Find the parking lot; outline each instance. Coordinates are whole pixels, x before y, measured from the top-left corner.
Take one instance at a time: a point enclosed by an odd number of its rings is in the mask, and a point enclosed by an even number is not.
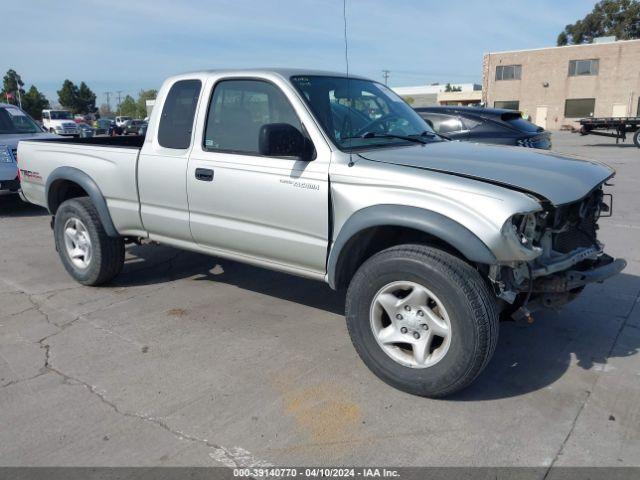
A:
[[[490,365],[469,389],[447,400],[431,400],[400,393],[378,380],[361,362],[350,342],[343,317],[344,298],[326,285],[233,262],[155,245],[130,246],[124,272],[106,288],[79,287],[66,273],[57,257],[46,212],[9,196],[0,197],[0,465],[147,465],[358,465],[607,466],[640,465],[640,151],[630,143],[616,146],[613,140],[561,132],[553,135],[554,150],[605,161],[616,169],[613,218],[602,218],[600,236],[610,255],[625,257],[630,262],[624,273],[601,285],[589,286],[580,298],[561,312],[538,312],[531,327],[502,323],[497,351]]]

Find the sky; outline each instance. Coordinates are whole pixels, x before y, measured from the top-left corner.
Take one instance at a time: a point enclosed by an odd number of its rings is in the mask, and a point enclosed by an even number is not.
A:
[[[122,91],[135,97],[140,89],[158,88],[166,76],[201,69],[270,67],[297,67],[341,71],[346,71],[343,13],[343,0],[61,0],[56,2],[36,0],[5,0],[0,13],[3,23],[0,56],[0,73],[12,68],[20,74],[28,87],[33,83],[54,103],[58,102],[56,92],[67,78],[78,84],[84,80],[98,96],[98,106],[106,101],[104,92]],[[455,2],[428,0],[346,0],[349,72],[383,81],[382,70],[389,70],[389,86],[403,86],[433,83],[482,83],[482,53],[553,46],[560,31],[590,11],[596,0],[459,0]]]

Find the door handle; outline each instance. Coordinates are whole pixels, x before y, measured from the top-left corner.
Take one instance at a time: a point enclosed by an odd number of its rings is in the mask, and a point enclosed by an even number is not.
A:
[[[214,172],[212,169],[196,168],[195,173],[195,177],[197,180],[210,182],[213,181],[214,176]]]

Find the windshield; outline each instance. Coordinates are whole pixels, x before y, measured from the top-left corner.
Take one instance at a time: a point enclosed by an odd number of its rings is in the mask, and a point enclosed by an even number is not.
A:
[[[72,120],[73,118],[71,112],[67,111],[50,111],[50,118],[53,120]]]
[[[0,108],[0,134],[24,134],[37,133],[42,131],[28,115],[16,107],[10,106]]]
[[[420,116],[397,95],[384,85],[372,81],[340,77],[318,76],[297,76],[291,78],[291,82],[302,95],[326,133],[331,137],[338,147],[345,150],[403,144],[407,143],[409,139],[393,138],[393,136],[424,138],[424,141],[439,141],[433,131]]]

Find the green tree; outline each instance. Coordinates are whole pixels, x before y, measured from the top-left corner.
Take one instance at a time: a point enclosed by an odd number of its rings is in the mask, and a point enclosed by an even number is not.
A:
[[[97,111],[95,103],[96,103],[96,96],[94,92],[88,87],[84,81],[82,81],[79,86],[78,91],[77,107],[79,111],[75,113],[79,113],[86,114],[90,113],[94,113]]]
[[[445,92],[458,92],[462,91],[462,88],[459,86],[453,86],[449,83],[448,82],[445,86]]]
[[[137,118],[138,109],[138,105],[132,96],[126,95],[122,101],[119,107],[119,116],[129,116],[133,118]]]
[[[12,103],[18,104],[18,98],[23,96],[25,93],[24,87],[24,83],[21,78],[19,74],[13,69],[9,69],[3,78],[3,87],[2,91],[0,95],[3,101],[7,101],[7,93],[14,97]]]
[[[79,87],[74,84],[71,80],[67,79],[63,83],[61,90],[57,91],[59,102],[62,106],[77,114],[83,114],[94,113],[97,111],[95,106],[96,96],[86,84],[85,82],[81,82]]]
[[[636,0],[602,0],[594,6],[593,10],[582,19],[566,26],[564,30],[558,35],[557,46],[576,44],[591,43],[594,38],[604,36],[614,36],[619,40],[640,39],[640,2]]]
[[[22,96],[22,107],[29,115],[35,119],[41,119],[42,110],[50,108],[50,104],[44,93],[41,93],[33,84],[28,91]]]
[[[152,100],[156,99],[158,91],[154,89],[148,90],[140,90],[138,95],[137,106],[137,118],[144,118],[147,116],[146,101],[148,100]]]
[[[61,106],[70,110],[74,113],[78,113],[79,111],[78,107],[79,107],[78,101],[79,91],[77,86],[70,80],[66,79],[63,83],[62,88],[57,91],[59,102]]]

